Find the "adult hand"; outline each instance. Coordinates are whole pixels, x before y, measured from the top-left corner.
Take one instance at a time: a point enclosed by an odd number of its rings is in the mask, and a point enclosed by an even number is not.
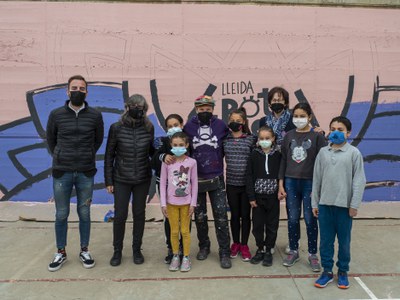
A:
[[[108,193],[112,194],[113,192],[114,194],[114,186],[111,185],[106,187]]]
[[[167,165],[171,164],[175,162],[175,156],[169,155],[170,154],[166,154],[164,159],[164,163],[168,164]]]
[[[354,217],[357,216],[358,210],[353,208],[349,208],[349,215],[350,217]]]

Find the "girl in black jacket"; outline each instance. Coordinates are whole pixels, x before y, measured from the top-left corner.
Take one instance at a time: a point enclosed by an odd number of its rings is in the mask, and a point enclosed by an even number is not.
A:
[[[246,189],[252,210],[253,228],[252,232],[255,238],[258,249],[256,253],[251,259],[251,264],[257,264],[263,261],[263,266],[271,266],[273,260],[271,250],[275,245],[279,224],[280,206],[280,202],[278,198],[278,179],[281,156],[275,145],[275,135],[273,129],[263,125],[258,132],[258,147],[253,150],[250,156],[247,168],[247,182]]]
[[[146,115],[148,108],[148,104],[143,96],[136,94],[131,96],[125,104],[125,110],[119,121],[111,125],[109,131],[105,156],[105,182],[108,193],[114,193],[114,205],[115,213],[113,225],[113,239],[114,253],[110,261],[111,266],[118,266],[121,262],[126,219],[127,219],[129,203],[132,194],[133,236],[132,246],[133,252],[133,260],[135,264],[140,264],[144,262],[144,258],[141,252],[142,239],[144,230],[146,201],[148,193],[152,175],[150,164],[150,158],[153,154],[154,127]]]

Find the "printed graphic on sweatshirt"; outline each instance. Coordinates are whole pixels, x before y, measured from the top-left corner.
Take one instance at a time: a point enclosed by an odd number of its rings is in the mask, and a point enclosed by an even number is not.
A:
[[[186,191],[187,188],[189,184],[189,167],[185,168],[182,164],[179,169],[180,170],[174,170],[173,173],[174,176],[172,182],[175,187],[176,187],[175,194],[174,196],[179,197],[184,197],[188,195]]]
[[[292,158],[296,163],[300,163],[306,159],[307,157],[307,149],[309,149],[311,147],[312,143],[310,139],[303,141],[301,145],[297,145],[297,143],[295,139],[292,139],[290,146],[290,147],[292,151]]]
[[[215,135],[213,136],[212,130],[210,126],[200,126],[198,132],[198,136],[193,137],[193,148],[195,149],[200,146],[204,145],[208,145],[215,148],[216,150],[218,147],[218,139]]]

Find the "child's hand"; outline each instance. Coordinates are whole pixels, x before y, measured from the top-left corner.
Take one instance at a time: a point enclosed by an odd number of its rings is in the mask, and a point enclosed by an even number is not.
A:
[[[278,199],[282,201],[282,200],[286,198],[287,195],[284,188],[280,187],[279,186],[278,195]]]
[[[165,206],[163,207],[161,207],[162,212],[165,217],[168,218],[167,209]]]
[[[349,216],[351,217],[353,217],[357,216],[358,211],[356,210],[358,209],[350,208],[349,209]]]
[[[190,218],[192,215],[193,215],[195,207],[194,206],[190,206],[189,209],[189,213],[188,214]]]
[[[166,153],[164,160],[164,161],[167,165],[171,164],[175,162],[175,156],[174,156],[167,154]]]
[[[107,186],[106,188],[108,193],[112,194],[114,191],[114,186],[110,185],[112,186]]]
[[[318,208],[314,208],[313,207],[312,212],[314,216],[314,217],[318,218],[318,214],[319,212]]]
[[[257,204],[255,200],[251,201],[250,202],[250,206],[253,208],[257,207]]]

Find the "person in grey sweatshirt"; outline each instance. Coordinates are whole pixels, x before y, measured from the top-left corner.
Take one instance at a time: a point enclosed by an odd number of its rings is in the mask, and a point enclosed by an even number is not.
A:
[[[314,284],[316,287],[323,288],[333,281],[334,246],[336,235],[338,240],[338,260],[336,264],[338,268],[338,281],[337,286],[342,289],[347,289],[349,285],[347,274],[349,270],[350,254],[350,247],[352,223],[352,219],[357,215],[357,211],[361,203],[366,181],[362,155],[358,149],[347,142],[347,139],[350,135],[352,125],[349,119],[340,116],[332,119],[330,123],[329,145],[322,148],[317,156],[314,167],[312,193],[312,207],[314,216],[318,218],[320,233],[320,249],[321,263],[324,271]]]

